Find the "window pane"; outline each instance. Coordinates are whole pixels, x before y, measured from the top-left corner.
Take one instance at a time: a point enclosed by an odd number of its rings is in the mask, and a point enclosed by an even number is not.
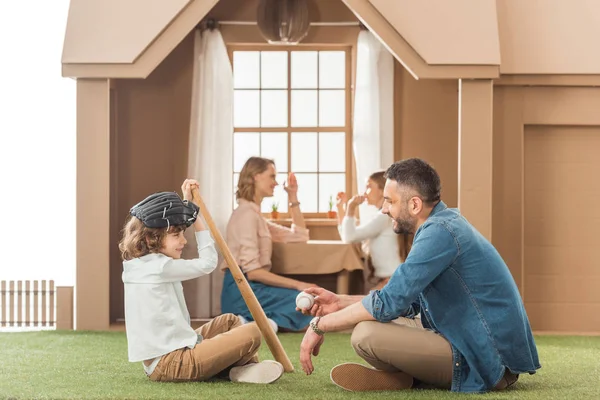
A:
[[[346,73],[345,68],[346,64],[345,59],[345,52],[341,51],[321,51],[319,54],[319,88],[326,88],[330,89],[337,88],[343,89],[345,86]]]
[[[278,204],[278,212],[283,213],[288,212],[288,207],[287,192],[283,188],[283,183],[287,178],[287,174],[277,174],[277,181],[279,185],[275,188],[274,192],[274,196],[269,198],[264,198],[261,204],[261,212],[266,213],[270,213],[272,210],[272,206],[274,203]]]
[[[259,51],[234,51],[233,58],[234,88],[249,88],[256,89],[260,87],[259,72],[260,67],[259,60]]]
[[[296,174],[299,189],[298,192],[298,198],[301,203],[301,208],[302,212],[317,212],[317,174]]]
[[[236,90],[234,93],[234,127],[258,127],[260,114],[259,113],[259,90]]]
[[[252,156],[260,156],[259,137],[259,133],[235,133],[233,147],[234,145],[234,172],[240,172],[245,162]]]
[[[284,51],[263,51],[261,54],[261,87],[271,89],[287,89],[288,85],[288,76],[287,78],[288,70],[288,53]]]
[[[287,91],[283,90],[271,90],[267,91],[261,91],[261,127],[288,127],[288,120]]]
[[[346,150],[345,133],[343,132],[321,132],[319,135],[319,172],[345,172],[346,168],[345,159]]]
[[[317,90],[292,90],[291,97],[291,126],[296,127],[312,127],[317,126]]]
[[[317,88],[317,51],[291,51],[291,88]]]
[[[287,133],[270,133],[261,133],[261,157],[272,159],[275,161],[276,169],[279,172],[287,172],[288,158]]]
[[[291,134],[291,164],[292,172],[317,172],[317,133],[299,132]]]
[[[319,126],[328,127],[340,127],[345,126],[345,90],[323,90],[319,92]]]
[[[233,209],[236,209],[238,205],[237,202],[237,200],[235,194],[237,190],[237,186],[239,179],[239,175],[238,173],[234,173],[233,176]]]
[[[319,174],[319,212],[325,212],[329,211],[329,207],[330,195],[333,201],[333,210],[335,210],[335,201],[337,193],[341,191],[346,191],[345,174]]]

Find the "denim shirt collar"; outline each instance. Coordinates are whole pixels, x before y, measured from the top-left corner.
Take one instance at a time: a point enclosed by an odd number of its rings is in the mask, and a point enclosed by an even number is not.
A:
[[[440,200],[433,208],[427,218],[427,220],[429,219],[435,215],[447,209],[448,208],[446,204],[442,201]],[[415,237],[418,235],[423,228],[426,223],[425,221],[416,231],[415,233]]]
[[[430,217],[448,208],[446,204],[442,201],[440,200],[434,207],[430,213],[429,217]]]

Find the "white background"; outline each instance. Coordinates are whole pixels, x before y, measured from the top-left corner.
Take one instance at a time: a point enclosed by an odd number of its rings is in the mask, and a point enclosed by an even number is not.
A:
[[[75,199],[76,179],[75,80],[61,77],[61,57],[69,0],[44,0],[18,1],[6,0],[0,2],[0,228],[0,280],[19,279],[54,279],[57,285],[75,285]]]

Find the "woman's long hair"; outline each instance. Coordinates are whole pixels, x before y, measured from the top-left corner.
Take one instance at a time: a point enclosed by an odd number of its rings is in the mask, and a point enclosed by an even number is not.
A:
[[[244,165],[240,173],[236,193],[236,200],[243,199],[250,201],[254,201],[255,191],[255,181],[254,179],[255,175],[262,173],[268,169],[270,164],[275,165],[274,161],[270,159],[259,157],[250,157]]]

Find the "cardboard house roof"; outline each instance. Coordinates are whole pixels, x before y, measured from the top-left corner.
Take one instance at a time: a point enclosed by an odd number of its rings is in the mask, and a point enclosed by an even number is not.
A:
[[[339,0],[344,2],[360,21],[383,42],[390,51],[415,78],[495,78],[499,76],[500,50],[495,0],[430,0],[426,2],[416,2],[412,0]],[[209,12],[220,0],[71,0],[62,57],[63,76],[78,78],[146,78]]]

